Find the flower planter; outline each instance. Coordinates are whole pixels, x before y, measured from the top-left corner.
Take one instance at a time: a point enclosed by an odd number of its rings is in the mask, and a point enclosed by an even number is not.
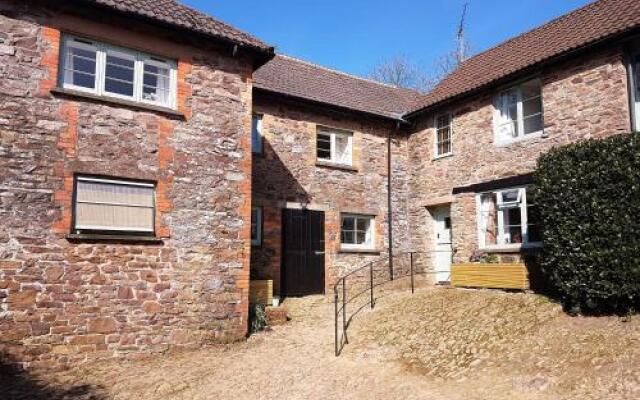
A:
[[[452,265],[451,274],[451,285],[457,287],[490,288],[501,289],[510,289],[527,290],[530,286],[527,269],[525,265],[520,263],[471,263],[467,264],[456,264]]]

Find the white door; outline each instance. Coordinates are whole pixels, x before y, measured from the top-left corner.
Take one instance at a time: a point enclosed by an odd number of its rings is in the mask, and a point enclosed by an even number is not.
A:
[[[440,207],[432,211],[432,215],[435,227],[435,260],[436,282],[449,282],[450,276],[452,257],[451,221],[449,206],[445,207]]]

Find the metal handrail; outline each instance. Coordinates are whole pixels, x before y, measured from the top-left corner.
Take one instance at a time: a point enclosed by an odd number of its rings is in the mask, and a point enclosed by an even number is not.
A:
[[[373,309],[375,304],[374,288],[381,286],[398,278],[408,277],[407,275],[401,276],[395,276],[394,270],[389,270],[389,274],[388,278],[382,282],[374,284],[374,267],[377,263],[390,261],[389,256],[383,256],[351,271],[337,279],[333,287],[334,291],[335,355],[339,356],[345,344],[348,344],[347,328],[354,317],[368,305]],[[391,255],[394,259],[408,256],[409,260],[409,272],[411,292],[415,293],[415,277],[416,273],[415,264],[415,256],[418,254],[427,254],[432,255],[441,251],[436,250],[432,251],[406,251]],[[368,286],[351,297],[347,297],[347,278],[351,277],[368,269]],[[356,309],[348,318],[347,316],[347,305],[352,303],[355,299],[367,293],[370,293],[369,300]],[[342,314],[342,323],[340,323],[340,314]],[[341,290],[342,296],[339,295]]]

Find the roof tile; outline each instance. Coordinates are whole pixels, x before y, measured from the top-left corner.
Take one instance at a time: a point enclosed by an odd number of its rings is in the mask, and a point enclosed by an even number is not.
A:
[[[603,39],[627,32],[640,26],[640,0],[599,0],[553,20],[541,26],[507,41],[481,53],[465,61],[416,104],[413,112],[432,106],[454,97],[479,89],[519,71],[570,51],[584,47]]]
[[[278,55],[254,73],[254,84],[256,88],[354,110],[396,119],[400,118],[417,101],[419,94],[413,90],[402,89],[329,69],[283,55]]]
[[[111,8],[129,14],[144,17],[202,34],[227,40],[265,52],[271,52],[273,48],[258,39],[246,33],[228,25],[208,15],[184,5],[175,0],[83,0],[88,3],[92,3]]]

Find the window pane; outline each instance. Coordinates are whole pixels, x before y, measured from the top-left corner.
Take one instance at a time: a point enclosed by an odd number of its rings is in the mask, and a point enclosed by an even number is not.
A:
[[[343,217],[342,222],[342,230],[355,230],[355,218],[351,217]]]
[[[129,59],[117,56],[118,55],[108,54],[106,59],[105,82],[105,91],[108,92],[126,96],[132,97],[134,92],[134,61]]]
[[[76,86],[94,89],[95,87],[96,61],[96,50],[91,50],[72,47],[73,44],[70,40],[66,58],[64,77],[64,83],[72,84]]]
[[[524,135],[528,134],[538,132],[543,129],[543,118],[542,114],[537,114],[539,115],[532,116],[524,119]]]
[[[252,153],[262,153],[262,147],[263,143],[262,136],[262,119],[260,116],[254,115],[252,119]]]
[[[144,66],[143,89],[143,99],[164,104],[169,104],[171,91],[170,84],[170,69],[161,67],[145,62]]]
[[[521,212],[520,207],[514,207],[512,208],[508,208],[505,212],[505,225],[521,225]]]
[[[353,231],[342,231],[341,236],[341,242],[344,244],[355,244],[355,236]]]
[[[501,192],[502,198],[502,202],[505,203],[510,203],[517,202],[519,199],[519,193],[520,193],[519,189],[515,189],[517,190],[513,190],[505,191]]]
[[[507,230],[507,235],[505,235],[505,238],[506,244],[518,244],[523,242],[522,237],[522,231],[520,226],[510,226]]]
[[[449,114],[445,114],[440,116],[437,118],[437,129],[445,128],[450,126],[451,119]]]
[[[351,164],[351,150],[349,144],[350,141],[348,136],[344,135],[335,135],[335,146],[336,154],[335,161],[345,164]]]
[[[261,208],[252,208],[251,217],[251,239],[253,244],[258,244],[260,239],[261,221]]]
[[[362,232],[358,231],[356,237],[356,244],[366,244],[366,232]]]
[[[369,229],[370,221],[368,218],[358,218],[357,221],[357,230],[365,232]]]
[[[317,158],[322,159],[331,160],[331,140],[330,135],[321,133],[317,133]]]
[[[536,97],[525,101],[523,103],[523,117],[527,117],[532,115],[541,113],[542,111],[542,101],[540,97]]]

